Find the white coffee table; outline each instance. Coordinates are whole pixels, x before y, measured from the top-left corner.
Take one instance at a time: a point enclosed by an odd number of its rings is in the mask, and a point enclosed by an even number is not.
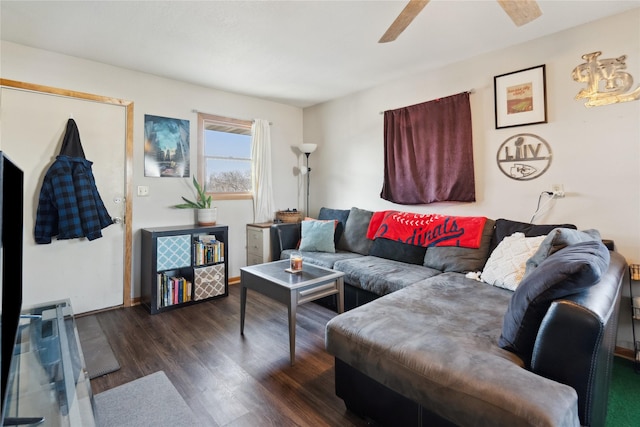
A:
[[[288,309],[289,337],[290,351],[290,362],[293,366],[295,359],[295,345],[296,311],[297,306],[327,296],[337,294],[338,300],[338,313],[342,313],[344,309],[344,273],[329,269],[305,263],[301,273],[290,273],[284,270],[289,267],[289,260],[268,263],[249,266],[241,268],[241,334],[244,335],[245,312],[246,304],[247,290],[251,289],[286,305]]]

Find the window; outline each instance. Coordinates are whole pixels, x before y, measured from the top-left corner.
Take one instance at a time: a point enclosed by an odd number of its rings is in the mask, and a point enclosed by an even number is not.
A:
[[[251,154],[252,148],[251,121],[232,119],[218,116],[198,113],[199,134],[198,141],[199,146],[198,173],[200,180],[206,184],[207,193],[214,193],[218,199],[252,198],[252,186],[251,173],[252,167]]]

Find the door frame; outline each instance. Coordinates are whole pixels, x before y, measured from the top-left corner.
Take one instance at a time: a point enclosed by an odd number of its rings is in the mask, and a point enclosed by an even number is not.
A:
[[[125,185],[124,241],[123,272],[123,307],[131,307],[133,300],[131,293],[132,269],[132,214],[133,192],[132,186],[133,166],[133,101],[129,101],[120,99],[35,84],[0,78],[0,86],[28,91],[48,94],[121,106],[125,109],[125,120],[126,124],[125,139],[125,156],[124,167],[125,175],[124,179]]]

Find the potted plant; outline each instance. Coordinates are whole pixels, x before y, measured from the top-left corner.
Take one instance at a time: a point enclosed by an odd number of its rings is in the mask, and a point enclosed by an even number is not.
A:
[[[184,209],[196,209],[197,217],[197,221],[199,225],[210,226],[216,224],[217,214],[217,207],[211,207],[212,199],[212,195],[207,195],[205,187],[199,184],[195,177],[193,177],[193,184],[195,188],[197,196],[196,202],[184,197],[181,197],[185,203],[175,205],[175,208]]]

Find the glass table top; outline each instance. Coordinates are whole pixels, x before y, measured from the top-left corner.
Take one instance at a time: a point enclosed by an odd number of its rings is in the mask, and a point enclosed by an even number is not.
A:
[[[286,271],[290,265],[289,259],[267,263],[254,265],[241,268],[241,271],[260,277],[264,278],[281,285],[293,288],[300,287],[315,283],[329,280],[333,280],[344,275],[344,273],[313,265],[309,263],[304,263],[302,271],[297,273],[293,273]]]

